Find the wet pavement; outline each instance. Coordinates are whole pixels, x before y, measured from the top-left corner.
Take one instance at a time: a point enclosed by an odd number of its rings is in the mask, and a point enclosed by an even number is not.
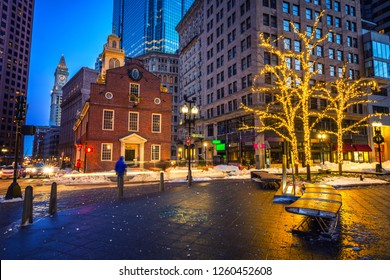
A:
[[[292,234],[291,228],[302,220],[302,216],[289,213],[284,210],[285,204],[272,203],[275,191],[259,189],[257,185],[249,180],[217,180],[204,182],[195,182],[193,188],[187,188],[185,183],[166,183],[167,191],[158,194],[158,185],[152,184],[125,186],[125,199],[117,200],[117,190],[113,185],[84,188],[79,186],[62,190],[59,185],[58,204],[58,212],[50,217],[47,213],[48,203],[48,192],[34,191],[34,223],[20,228],[22,202],[4,203],[0,204],[1,218],[1,244],[0,259],[112,259],[116,260],[129,259],[174,259],[183,260],[202,259],[206,260],[235,259],[317,260],[330,259],[390,259],[390,185],[339,189],[343,199],[339,224],[334,239],[324,238],[315,234],[301,235]]]

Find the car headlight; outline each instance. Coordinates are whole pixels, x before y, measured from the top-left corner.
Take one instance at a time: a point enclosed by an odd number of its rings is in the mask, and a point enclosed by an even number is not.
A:
[[[44,173],[52,173],[53,172],[53,168],[49,167],[46,167],[43,169]]]

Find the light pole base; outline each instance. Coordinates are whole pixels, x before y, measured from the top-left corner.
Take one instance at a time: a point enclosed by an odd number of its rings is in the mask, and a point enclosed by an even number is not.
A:
[[[22,198],[21,188],[17,182],[13,182],[9,187],[6,194],[5,199],[6,200],[8,200],[16,198]]]

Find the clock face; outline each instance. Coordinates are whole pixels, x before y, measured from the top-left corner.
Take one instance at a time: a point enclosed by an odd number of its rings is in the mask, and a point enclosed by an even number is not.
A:
[[[62,81],[64,81],[66,77],[63,75],[59,75],[59,79]]]
[[[142,73],[136,68],[132,68],[134,69],[130,69],[128,72],[130,78],[136,81],[139,81],[142,77]]]

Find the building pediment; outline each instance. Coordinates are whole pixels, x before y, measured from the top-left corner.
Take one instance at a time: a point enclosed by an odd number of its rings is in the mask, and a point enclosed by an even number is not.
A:
[[[142,144],[148,141],[144,138],[135,133],[129,135],[119,139],[120,142],[123,143],[127,143]]]

